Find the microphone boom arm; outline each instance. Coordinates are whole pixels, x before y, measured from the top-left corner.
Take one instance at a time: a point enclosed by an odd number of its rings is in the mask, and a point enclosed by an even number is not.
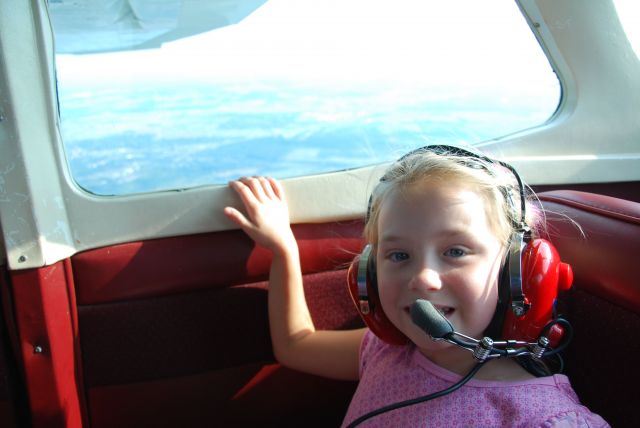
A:
[[[533,358],[539,359],[543,357],[549,345],[549,339],[542,335],[536,343],[531,342],[512,340],[495,341],[488,337],[484,337],[480,340],[465,335],[456,331],[454,331],[441,338],[434,338],[430,336],[434,341],[444,340],[468,350],[473,353],[473,356],[479,361],[504,357],[529,356]]]

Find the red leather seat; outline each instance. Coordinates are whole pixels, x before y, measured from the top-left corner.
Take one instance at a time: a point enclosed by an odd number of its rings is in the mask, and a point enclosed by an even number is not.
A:
[[[582,402],[594,411],[602,415],[613,427],[637,426],[636,390],[640,380],[640,370],[637,363],[640,352],[640,282],[637,270],[640,266],[640,204],[606,196],[576,191],[552,191],[539,194],[547,219],[547,233],[565,261],[572,265],[574,273],[574,288],[560,297],[560,308],[573,325],[575,333],[572,343],[565,353],[566,370]]]

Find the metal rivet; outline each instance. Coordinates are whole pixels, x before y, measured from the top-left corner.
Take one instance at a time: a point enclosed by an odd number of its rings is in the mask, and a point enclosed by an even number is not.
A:
[[[35,345],[33,350],[34,354],[40,354],[44,352],[44,351],[43,347],[39,345]]]
[[[22,255],[18,258],[18,262],[21,263],[25,262],[27,259],[28,258],[24,255]]]

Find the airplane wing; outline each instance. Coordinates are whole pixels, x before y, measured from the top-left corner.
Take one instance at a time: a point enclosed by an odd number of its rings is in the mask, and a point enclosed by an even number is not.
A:
[[[237,23],[244,19],[261,6],[267,0],[48,0],[51,20],[56,32],[55,48],[57,53],[80,54],[139,49],[158,48],[164,43]]]

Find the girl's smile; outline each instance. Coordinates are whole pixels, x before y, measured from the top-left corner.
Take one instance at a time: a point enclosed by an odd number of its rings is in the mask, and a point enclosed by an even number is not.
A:
[[[432,302],[433,306],[446,318],[450,317],[454,311],[454,309],[448,306],[444,306],[435,304]],[[410,314],[410,306],[406,306],[404,311]]]

